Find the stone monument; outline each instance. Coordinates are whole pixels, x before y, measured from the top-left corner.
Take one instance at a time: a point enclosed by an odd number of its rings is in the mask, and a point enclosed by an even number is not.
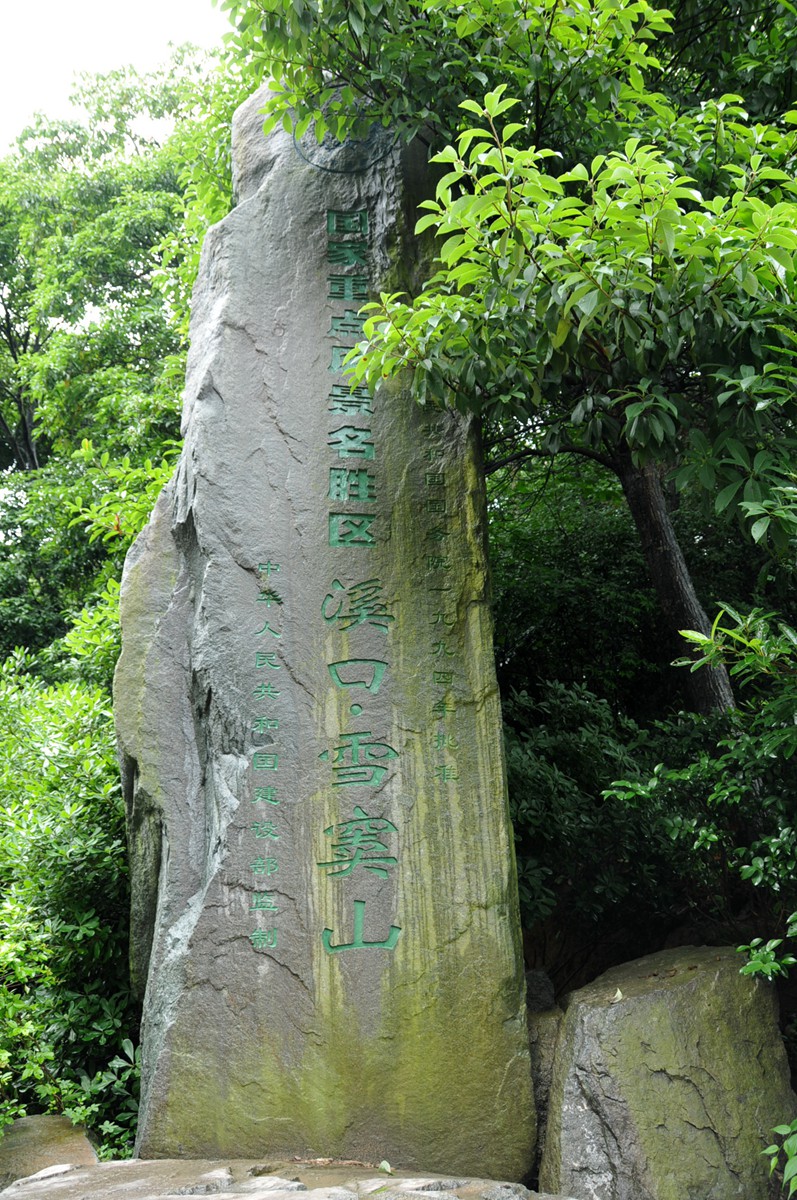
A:
[[[237,114],[234,130],[238,207],[208,234],[195,295],[184,416],[185,447],[176,475],[127,559],[122,591],[123,650],[114,683],[132,858],[134,975],[146,986],[143,1031],[143,1090],[138,1147],[141,1156],[320,1155],[518,1180],[533,1158],[534,1124],[512,837],[507,812],[499,710],[486,593],[484,506],[474,433],[465,418],[419,408],[406,388],[350,389],[343,360],[362,334],[361,304],[413,268],[412,227],[422,164],[385,134],[354,146],[321,147],[280,132],[264,138],[257,95]]]

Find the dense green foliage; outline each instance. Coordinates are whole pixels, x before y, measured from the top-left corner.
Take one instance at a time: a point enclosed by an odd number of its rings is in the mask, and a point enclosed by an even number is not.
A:
[[[797,636],[791,624],[758,610],[744,616],[727,606],[711,634],[690,636],[706,658],[724,658],[740,695],[735,711],[708,718],[686,713],[664,716],[675,697],[667,691],[654,623],[648,629],[641,559],[629,534],[627,517],[609,490],[570,479],[570,504],[563,495],[563,481],[549,482],[551,507],[537,496],[533,508],[522,509],[529,492],[507,496],[493,522],[499,669],[504,681],[510,797],[517,838],[522,903],[530,957],[548,968],[562,987],[665,936],[743,942],[751,947],[751,969],[771,976],[790,964],[792,949],[755,937],[760,930],[794,937],[796,836],[795,785],[795,671]],[[738,545],[734,553],[718,528],[702,527],[703,593],[749,596],[776,582],[772,566],[765,572]],[[555,617],[560,610],[572,625],[572,643]],[[637,721],[616,714],[632,710]]]
[[[683,640],[664,636],[636,531],[616,480],[590,460],[559,458],[549,469],[498,470],[488,478],[496,662],[502,695],[521,690],[537,696],[541,679],[571,684],[587,683],[591,690],[637,721],[650,721],[682,704],[679,674],[669,669],[672,660],[684,654]],[[743,547],[732,524],[706,513],[691,492],[682,493],[671,515],[701,601],[708,608],[720,597],[742,607],[755,595],[771,604],[788,603],[788,577],[772,571],[769,558],[761,547]]]
[[[0,1123],[29,1107],[68,1112],[76,1109],[118,1146],[135,1115],[134,1092],[127,1096],[127,1129],[122,1129],[110,1086],[104,1078],[136,1019],[127,979],[127,938],[128,904],[124,818],[107,693],[73,682],[47,686],[29,672],[25,658],[11,656],[0,673],[0,867],[2,923],[0,946]]]
[[[739,681],[744,699],[730,720],[728,729],[708,751],[679,771],[660,769],[646,787],[634,789],[643,797],[654,789],[685,786],[701,807],[701,819],[683,832],[690,838],[695,835],[699,844],[727,857],[739,870],[740,877],[763,890],[780,926],[785,926],[788,913],[797,908],[797,835],[794,800],[797,783],[797,685],[794,678],[797,661],[797,630],[772,614],[753,609],[744,617],[728,606],[716,619],[709,637],[691,631],[686,637],[698,646],[702,656],[692,669],[699,669],[704,662],[720,658],[729,663],[731,675]],[[727,838],[728,830],[734,835],[730,845]]]
[[[784,935],[797,898],[790,873],[794,801],[794,697],[789,636],[758,616],[723,622],[739,636],[758,637],[755,680],[727,652],[740,642],[717,629],[714,635],[729,663],[741,706],[734,713],[708,718],[677,712],[679,698],[666,669],[674,651],[663,643],[633,527],[617,487],[592,464],[562,464],[544,481],[527,471],[513,480],[491,477],[491,532],[498,673],[505,701],[510,798],[516,833],[524,924],[530,960],[549,969],[560,987],[570,986],[610,963],[671,939],[750,942],[761,932]],[[674,519],[690,555],[690,565],[706,606],[723,596],[742,608],[753,600],[785,603],[794,621],[789,571],[769,561],[762,548],[747,549],[722,520],[709,521],[685,493]]]
[[[782,830],[794,821],[793,762],[788,747],[795,697],[782,693],[777,678],[753,689],[733,670],[743,707],[712,718],[677,712],[678,698],[666,668],[672,654],[658,634],[654,603],[645,584],[644,566],[623,501],[598,470],[588,467],[549,479],[542,493],[521,479],[513,487],[494,479],[492,539],[498,670],[504,697],[510,800],[516,836],[523,917],[529,960],[548,969],[560,987],[573,986],[606,966],[659,945],[665,938],[748,943],[761,931],[784,932],[797,898],[788,877],[789,856],[780,859],[781,871],[751,870],[786,848],[791,835]],[[747,599],[776,582],[753,554],[728,542],[726,526],[700,523],[700,512],[683,507],[675,516],[693,555],[702,596]]]
[[[788,484],[795,446],[789,361],[777,346],[790,347],[795,335],[792,255],[797,212],[790,172],[795,146],[793,134],[762,140],[744,126],[740,105],[707,104],[689,130],[700,143],[728,131],[727,167],[746,144],[745,164],[726,171],[727,190],[707,200],[663,153],[630,137],[622,150],[554,175],[546,151],[515,149],[510,125],[500,134],[496,122],[518,102],[503,99],[499,88],[475,114],[481,124],[462,133],[457,146],[436,156],[449,167],[418,228],[433,225],[445,238],[440,250],[441,269],[413,306],[388,299],[390,320],[368,361],[380,375],[413,365],[418,396],[445,398],[499,419],[511,415],[526,421],[536,412],[540,450],[599,453],[623,479],[623,458],[679,460],[678,483],[700,483],[716,492],[719,511],[744,490],[745,499],[760,500],[763,484]],[[755,470],[750,455],[760,446]]]
[[[0,1127],[24,1112],[56,1111],[86,1123],[104,1155],[130,1153],[137,1115],[139,1011],[129,983],[126,842],[110,702],[111,679],[119,648],[118,591],[123,557],[173,468],[183,379],[188,302],[204,228],[230,208],[229,125],[232,110],[242,97],[237,75],[184,48],[166,69],[143,78],[128,70],[84,80],[75,93],[86,114],[80,121],[37,122],[0,163],[0,460],[4,467],[0,495]]]
[[[523,0],[477,0],[453,5],[443,0],[223,0],[221,6],[236,15],[238,30],[235,43],[252,78],[273,77],[275,97],[266,107],[274,122],[283,119],[300,130],[312,124],[320,138],[329,127],[338,137],[361,134],[374,119],[410,138],[417,133],[429,141],[452,138],[461,124],[460,102],[466,97],[474,98],[509,80],[524,98],[535,142],[569,144],[576,129],[599,142],[605,134],[602,127],[620,93],[630,66],[638,72],[654,64],[647,43],[667,26],[666,17],[645,0],[620,5],[609,2],[562,4],[554,0],[535,5]]]

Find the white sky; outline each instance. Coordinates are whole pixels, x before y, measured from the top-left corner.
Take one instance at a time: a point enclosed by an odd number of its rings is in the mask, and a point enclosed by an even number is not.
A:
[[[129,63],[141,71],[154,67],[168,58],[168,44],[189,41],[206,48],[221,44],[222,34],[231,28],[226,14],[213,7],[210,0],[27,0],[0,0],[0,156],[38,110],[56,118],[69,114],[68,96],[74,76],[80,71],[105,72]]]

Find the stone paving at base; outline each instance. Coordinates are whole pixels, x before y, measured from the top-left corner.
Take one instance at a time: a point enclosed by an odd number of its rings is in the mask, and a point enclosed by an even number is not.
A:
[[[306,1163],[270,1164],[248,1161],[170,1160],[104,1162],[92,1166],[54,1165],[29,1177],[17,1180],[0,1193],[6,1200],[173,1200],[188,1196],[246,1197],[250,1200],[297,1200],[297,1193],[305,1193],[301,1200],[409,1200],[491,1200],[569,1200],[530,1191],[520,1184],[427,1174],[375,1174],[373,1167],[357,1164]]]

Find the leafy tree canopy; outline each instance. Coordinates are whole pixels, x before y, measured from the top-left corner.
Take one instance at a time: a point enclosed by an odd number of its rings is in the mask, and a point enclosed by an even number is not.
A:
[[[218,219],[229,205],[226,138],[208,138],[209,117],[197,122],[197,109],[213,113],[217,125],[228,120],[237,95],[234,76],[224,75],[203,55],[183,47],[168,68],[141,78],[129,69],[83,80],[72,97],[86,113],[84,119],[52,122],[41,116],[18,138],[16,149],[0,161],[0,463],[28,471],[44,464],[56,448],[61,453],[76,449],[86,437],[105,447],[151,453],[165,437],[175,435],[183,370],[181,317],[197,264],[199,241],[209,219]],[[215,199],[215,212],[192,208],[192,228],[185,230],[185,205],[198,194]],[[222,159],[213,177],[209,171],[211,152]]]
[[[436,142],[453,139],[462,127],[461,99],[481,97],[500,83],[521,99],[531,145],[579,149],[607,136],[610,125],[636,91],[660,92],[684,112],[711,96],[741,91],[755,119],[770,119],[791,105],[797,18],[789,5],[745,0],[680,0],[667,8],[646,3],[579,0],[565,5],[559,0],[468,0],[455,4],[435,0],[221,0],[238,27],[229,42],[252,83],[271,79],[275,95],[269,107],[273,119],[343,136],[362,131],[373,119],[400,130],[406,138],[423,132]]]
[[[505,464],[568,452],[592,458],[617,475],[631,510],[668,628],[710,628],[670,520],[664,480],[700,489],[717,512],[740,517],[756,540],[769,539],[783,553],[795,526],[788,504],[795,440],[792,376],[797,229],[789,56],[795,37],[795,15],[786,5],[682,4],[668,12],[638,0],[547,0],[541,6],[497,0],[320,3],[282,0],[225,0],[238,20],[237,45],[249,55],[250,69],[273,75],[267,124],[357,136],[373,120],[431,139],[443,174],[417,228],[435,233],[439,268],[417,298],[394,294],[373,305],[353,377],[371,382],[409,368],[420,402],[448,403],[489,418]],[[692,704],[699,709],[730,706],[734,699],[721,662],[693,681]]]

